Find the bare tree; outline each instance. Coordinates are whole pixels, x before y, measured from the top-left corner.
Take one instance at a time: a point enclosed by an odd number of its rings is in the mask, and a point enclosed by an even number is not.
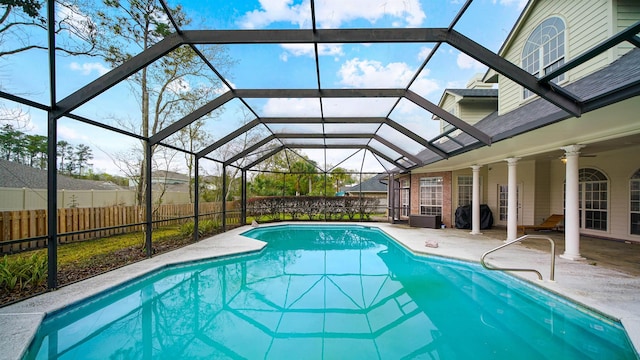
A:
[[[0,58],[33,49],[48,50],[47,36],[38,36],[38,34],[46,34],[48,30],[47,23],[45,2],[36,0],[2,0],[0,4],[0,43],[1,47]],[[82,9],[88,9],[88,4],[78,0],[68,0],[64,1],[58,0],[56,4],[57,12],[55,27],[57,50],[69,55],[94,55],[97,33],[95,24],[91,19]]]
[[[255,128],[237,137],[214,151],[218,158],[223,159],[228,159],[237,154],[240,153],[256,142],[265,137],[265,133],[258,128]],[[253,157],[249,155],[242,158],[235,162],[234,166],[228,167],[227,174],[227,183],[226,192],[221,195],[221,201],[228,199],[230,194],[233,189],[234,183],[239,180],[239,174],[242,166],[250,162]],[[242,119],[238,125],[239,128],[253,119],[253,114],[249,112],[245,107],[240,110]],[[217,173],[222,175],[222,164],[216,162]],[[221,181],[217,186],[222,189]],[[221,175],[219,180],[222,180]]]
[[[187,110],[201,105],[212,99],[221,84],[218,78],[188,45],[179,48],[152,64],[142,69],[130,78],[130,83],[140,103],[140,125],[132,130],[147,138],[153,135],[184,114]],[[99,24],[101,28],[107,30],[101,49],[106,61],[115,66],[121,65],[136,53],[147,49],[173,31],[160,5],[155,0],[131,0],[126,3],[114,0],[103,0],[106,9],[98,12]],[[223,67],[232,64],[223,47],[208,47],[203,52],[211,62]],[[147,185],[145,164],[143,160],[137,170],[138,185],[137,190],[137,201],[140,205],[144,199],[144,190]],[[170,11],[178,25],[182,26],[190,22],[179,5]],[[156,145],[148,151],[145,141],[142,141],[142,159],[153,156],[156,149]],[[186,103],[193,104],[185,107]]]

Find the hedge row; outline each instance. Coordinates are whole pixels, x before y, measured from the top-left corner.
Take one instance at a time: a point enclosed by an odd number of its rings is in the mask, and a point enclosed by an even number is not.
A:
[[[295,220],[305,217],[311,220],[319,219],[320,220],[338,220],[345,219],[354,220],[358,215],[360,219],[369,219],[372,213],[375,212],[378,206],[378,199],[366,197],[347,197],[297,196],[289,197],[260,197],[252,198],[247,201],[247,215],[260,219],[272,220],[278,219],[283,215]]]

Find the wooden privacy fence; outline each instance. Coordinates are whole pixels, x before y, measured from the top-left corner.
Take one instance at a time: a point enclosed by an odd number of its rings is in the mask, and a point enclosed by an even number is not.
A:
[[[63,208],[57,210],[57,218],[58,234],[95,230],[71,235],[63,235],[58,237],[58,243],[65,243],[86,240],[143,230],[144,225],[131,225],[145,222],[145,208],[141,206],[112,206],[93,208]],[[46,246],[46,239],[42,239],[8,244],[1,243],[15,240],[33,238],[47,235],[47,210],[42,210],[0,211],[0,254],[42,248]],[[178,205],[161,205],[154,209],[153,215],[154,227],[180,224],[193,220],[189,218],[179,218],[194,215],[193,204],[180,204]],[[221,217],[221,203],[217,202],[200,203],[200,220],[208,219],[220,221]],[[239,224],[238,202],[227,202],[227,224]]]

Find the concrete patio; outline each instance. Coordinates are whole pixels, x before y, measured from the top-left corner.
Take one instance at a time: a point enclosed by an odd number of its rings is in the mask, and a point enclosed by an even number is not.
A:
[[[640,269],[640,244],[583,237],[581,241],[581,254],[587,259],[582,261],[570,261],[558,257],[563,251],[563,234],[558,232],[540,232],[539,235],[547,235],[556,240],[557,246],[555,276],[555,282],[549,281],[550,263],[549,242],[542,239],[525,240],[522,244],[514,244],[488,256],[488,263],[493,266],[534,268],[542,273],[544,280],[539,281],[534,273],[516,272],[515,275],[577,302],[622,322],[636,350],[640,349]],[[238,235],[251,227],[245,226],[201,241],[195,244],[136,263],[84,281],[0,309],[0,359],[20,359],[45,315],[59,309],[167,265],[200,259],[258,251],[264,247],[266,243]],[[412,228],[406,225],[379,223],[369,223],[366,225],[378,227],[408,248],[417,253],[447,257],[478,262],[483,253],[504,243],[506,232],[503,228],[484,231],[482,235],[470,235],[468,230]],[[426,241],[437,242],[438,247],[425,246]]]

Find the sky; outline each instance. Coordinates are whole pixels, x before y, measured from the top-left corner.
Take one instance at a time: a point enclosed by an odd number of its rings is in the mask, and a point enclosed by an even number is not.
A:
[[[323,88],[405,88],[435,44],[328,44],[319,46],[320,82]],[[319,29],[448,27],[464,2],[460,0],[315,0],[315,20]],[[227,53],[234,63],[220,71],[226,82],[236,89],[317,88],[314,47],[307,44],[289,44],[249,45],[226,45]],[[240,1],[218,0],[166,0],[170,8],[180,4],[192,21],[183,30],[206,29],[310,29],[312,25],[309,0],[254,0]],[[493,52],[497,53],[527,1],[519,0],[475,0],[454,28]],[[475,74],[486,72],[486,67],[444,43],[409,89],[437,104],[446,88],[463,88]],[[0,85],[2,90],[43,104],[49,104],[48,62],[46,50],[31,50],[0,59]],[[73,120],[64,118],[58,121],[58,140],[91,146],[94,154],[93,165],[95,171],[121,175],[122,171],[113,160],[139,145],[137,140]],[[121,83],[78,108],[73,113],[124,129],[129,124],[139,124],[140,107],[129,83]],[[99,57],[62,56],[57,56],[57,97],[58,101],[111,70],[109,65]],[[324,116],[386,116],[396,99],[324,99],[323,105]],[[318,99],[281,99],[248,99],[247,103],[259,116],[320,116]],[[377,172],[385,169],[370,153],[352,150],[327,150],[307,150],[302,152],[320,164],[337,165],[350,169]],[[401,100],[389,117],[428,140],[439,133],[438,122],[431,120],[431,115],[407,100]],[[247,119],[248,108],[238,100],[233,100],[222,106],[215,119],[207,121],[203,129],[214,141],[227,135]],[[46,112],[0,99],[0,113],[14,113],[19,108],[24,132],[47,135]],[[8,47],[20,42],[46,43],[46,34],[34,32],[0,40],[0,46]],[[293,126],[273,125],[270,131],[316,132],[319,125]],[[189,88],[204,86],[202,79],[186,78],[178,85]],[[349,125],[327,125],[327,132],[352,132]],[[183,171],[185,167],[180,154],[173,157],[172,170]],[[392,129],[383,129],[391,141],[403,141]]]

